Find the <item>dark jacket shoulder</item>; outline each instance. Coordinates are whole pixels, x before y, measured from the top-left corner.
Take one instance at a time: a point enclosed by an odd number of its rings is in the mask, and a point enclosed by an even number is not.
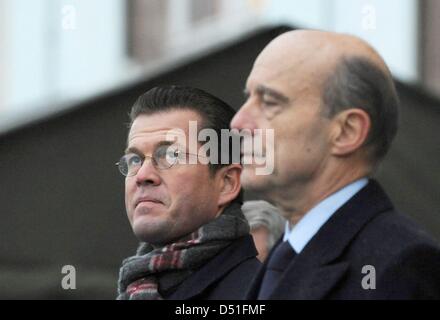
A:
[[[358,194],[358,198],[351,200],[353,206],[352,210],[341,210],[341,214],[350,215],[359,220],[365,219],[365,214],[370,215],[358,230],[352,229],[354,236],[346,245],[345,249],[338,258],[339,261],[345,261],[348,265],[347,273],[337,288],[329,292],[328,298],[355,299],[411,299],[440,298],[440,245],[429,235],[410,217],[400,213],[395,209],[385,192],[376,181],[372,180],[366,188]],[[375,285],[366,289],[363,285],[364,278],[369,275],[374,276]],[[356,202],[362,202],[363,206],[356,207]],[[374,274],[369,274],[370,270],[374,270]]]
[[[399,213],[394,208],[379,214],[367,224],[360,231],[353,240],[346,253],[340,259],[350,261],[350,269],[346,279],[361,284],[369,268],[374,267],[376,285],[374,289],[365,290],[360,284],[352,295],[355,298],[393,299],[440,298],[440,248],[436,241],[432,238],[409,217]]]
[[[219,299],[239,300],[244,299],[252,280],[261,264],[256,257],[257,252],[251,235],[247,235],[236,240],[230,245],[224,249],[215,257],[195,272],[178,287],[167,299],[180,300],[194,299],[201,300],[221,300]]]
[[[408,217],[397,212],[385,192],[376,181],[370,180],[368,184],[339,209],[334,214],[320,229],[301,252],[291,261],[270,298],[275,299],[420,299],[433,298],[440,299],[440,246]],[[256,298],[264,275],[264,265],[252,285],[247,296],[250,300]]]

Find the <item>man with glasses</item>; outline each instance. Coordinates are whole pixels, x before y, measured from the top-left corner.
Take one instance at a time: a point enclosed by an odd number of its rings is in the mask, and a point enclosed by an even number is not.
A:
[[[125,199],[127,215],[134,233],[141,242],[135,256],[124,259],[120,272],[118,287],[118,299],[242,299],[255,272],[259,266],[256,249],[249,233],[249,227],[241,210],[242,198],[240,179],[241,167],[240,163],[207,163],[199,160],[209,157],[208,153],[190,152],[189,146],[195,143],[200,147],[200,142],[187,140],[190,135],[190,121],[196,121],[200,128],[211,128],[220,136],[221,129],[227,129],[234,114],[233,109],[219,99],[201,90],[187,87],[169,86],[153,88],[138,98],[131,111],[131,121],[125,154],[117,164],[120,171],[125,177]],[[185,139],[174,136],[175,132],[183,134]],[[221,149],[220,143],[218,153],[230,151]]]

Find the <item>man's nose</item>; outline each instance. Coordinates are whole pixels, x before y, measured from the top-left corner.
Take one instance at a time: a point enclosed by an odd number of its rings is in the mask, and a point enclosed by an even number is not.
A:
[[[243,105],[238,111],[233,118],[231,122],[231,129],[236,129],[240,130],[245,129],[253,130],[258,128],[256,122],[258,115],[258,108],[248,100]]]
[[[161,178],[158,172],[158,168],[157,170],[152,163],[152,161],[148,159],[146,159],[141,166],[135,176],[136,182],[138,186],[150,184],[151,185],[159,185],[161,182]]]

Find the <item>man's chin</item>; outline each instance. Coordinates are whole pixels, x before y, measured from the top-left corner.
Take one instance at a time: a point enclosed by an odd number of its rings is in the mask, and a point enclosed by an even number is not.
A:
[[[163,242],[164,243],[168,242],[166,238],[164,237],[164,233],[162,232],[152,232],[152,230],[148,230],[147,228],[138,227],[134,227],[133,231],[137,239],[141,242],[145,242],[150,244],[154,246],[161,246]]]
[[[134,217],[132,228],[135,235],[140,241],[145,242],[152,244],[158,243],[163,241],[169,228],[166,221],[157,216],[155,217],[151,215],[139,215]]]

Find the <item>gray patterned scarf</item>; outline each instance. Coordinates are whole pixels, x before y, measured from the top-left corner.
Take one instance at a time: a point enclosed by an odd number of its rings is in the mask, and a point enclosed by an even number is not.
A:
[[[159,248],[153,248],[150,244],[140,243],[136,255],[123,260],[120,270],[118,285],[118,300],[159,300],[173,291],[189,276],[196,270],[207,262],[235,240],[249,234],[249,226],[242,212],[240,203],[232,203],[215,219],[183,239]]]

